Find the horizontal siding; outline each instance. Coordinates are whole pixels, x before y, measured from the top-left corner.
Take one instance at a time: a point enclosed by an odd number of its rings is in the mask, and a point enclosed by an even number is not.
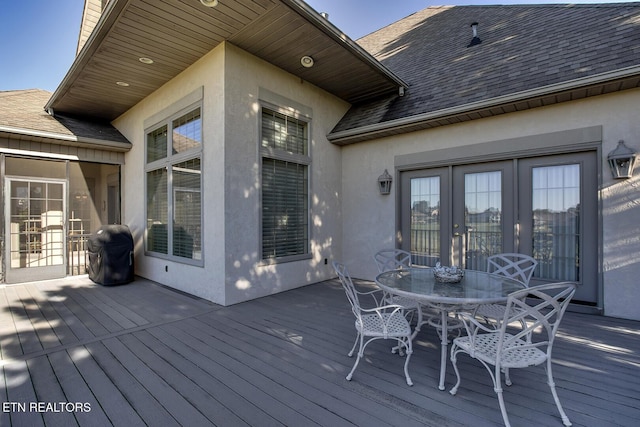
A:
[[[106,164],[124,164],[124,153],[120,152],[90,148],[86,148],[79,146],[66,145],[62,144],[53,144],[44,142],[34,141],[35,138],[31,137],[24,139],[4,138],[0,136],[0,153],[2,148],[23,151],[26,156],[27,154],[44,158],[51,157],[55,157],[56,155],[71,156],[80,161],[96,162]]]

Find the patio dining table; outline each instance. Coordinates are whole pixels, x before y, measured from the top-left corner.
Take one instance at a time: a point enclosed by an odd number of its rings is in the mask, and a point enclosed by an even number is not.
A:
[[[457,283],[449,283],[437,281],[434,276],[432,268],[412,268],[408,269],[394,270],[381,273],[376,278],[377,285],[384,291],[391,294],[405,297],[417,301],[423,306],[430,307],[436,310],[441,318],[435,323],[431,320],[426,320],[416,326],[417,332],[424,323],[440,328],[439,334],[441,339],[441,360],[439,386],[440,391],[445,389],[444,383],[446,371],[449,323],[451,314],[461,310],[471,310],[479,305],[495,303],[505,303],[509,294],[525,287],[522,283],[516,280],[499,275],[473,270],[465,270],[462,280]]]

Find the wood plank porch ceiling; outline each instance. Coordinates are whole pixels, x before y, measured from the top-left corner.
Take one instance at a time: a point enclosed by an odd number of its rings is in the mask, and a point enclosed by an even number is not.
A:
[[[96,28],[46,107],[67,114],[113,120],[183,71],[222,42],[227,41],[270,63],[330,92],[343,99],[353,103],[373,97],[397,92],[398,88],[406,85],[323,17],[304,3],[296,0],[249,0],[221,1],[217,7],[207,9],[197,0],[113,0],[108,3],[101,19]],[[300,62],[301,56],[310,55],[316,63],[312,68],[304,68]],[[154,64],[143,64],[138,58],[151,58]],[[120,86],[115,82],[126,82],[128,86]]]

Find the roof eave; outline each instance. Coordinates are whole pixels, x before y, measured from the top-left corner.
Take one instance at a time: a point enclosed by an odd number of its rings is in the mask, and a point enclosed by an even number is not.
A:
[[[345,48],[368,64],[379,72],[384,75],[400,87],[406,89],[410,86],[398,76],[376,59],[368,52],[345,34],[341,31],[328,20],[323,17],[307,4],[299,0],[280,0],[285,4],[299,13],[330,37],[336,41],[341,42]]]
[[[529,101],[569,92],[587,89],[591,87],[605,85],[613,82],[634,79],[635,84],[626,86],[637,87],[640,83],[640,65],[630,67],[546,86],[502,96],[434,111],[393,120],[330,133],[327,137],[330,142],[341,146],[388,136],[406,133],[470,120],[498,115],[495,110],[504,106],[518,104]],[[549,102],[539,106],[544,106],[560,102]],[[533,108],[518,108],[517,111]],[[629,88],[624,86],[621,90]]]
[[[113,26],[119,22],[121,16],[127,11],[132,0],[113,0],[108,2],[94,29],[61,82],[45,106],[45,110],[51,113],[58,109],[72,90],[77,89],[78,81],[86,67],[89,66],[104,42],[109,36]],[[390,87],[397,87],[400,93],[409,86],[405,82],[332,24],[320,14],[300,0],[279,0],[283,5],[296,13],[356,58],[371,69],[375,73],[388,82]],[[119,114],[105,112],[104,118],[110,121]],[[84,90],[81,86],[79,90]]]
[[[107,151],[122,152],[126,152],[131,150],[132,144],[128,142],[116,141],[63,134],[8,126],[0,126],[0,135],[4,135],[11,138],[21,139],[28,136],[30,140],[38,140],[51,143],[55,143],[70,146],[99,149]]]
[[[109,28],[125,8],[130,0],[113,0],[108,1],[94,29],[86,41],[83,47],[74,60],[71,66],[45,106],[43,110],[53,113],[53,107],[60,96],[64,94],[72,84],[79,70],[91,59],[91,55],[99,48],[99,44],[108,32]]]

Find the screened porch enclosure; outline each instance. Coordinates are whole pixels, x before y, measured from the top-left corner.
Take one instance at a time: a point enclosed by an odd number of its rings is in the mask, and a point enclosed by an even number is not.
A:
[[[3,276],[6,283],[48,279],[72,275],[85,274],[87,262],[86,243],[88,237],[103,224],[120,222],[120,189],[119,166],[85,162],[59,161],[14,157],[6,156],[4,160],[5,168],[5,189],[4,205],[6,214],[4,223],[5,237]]]

